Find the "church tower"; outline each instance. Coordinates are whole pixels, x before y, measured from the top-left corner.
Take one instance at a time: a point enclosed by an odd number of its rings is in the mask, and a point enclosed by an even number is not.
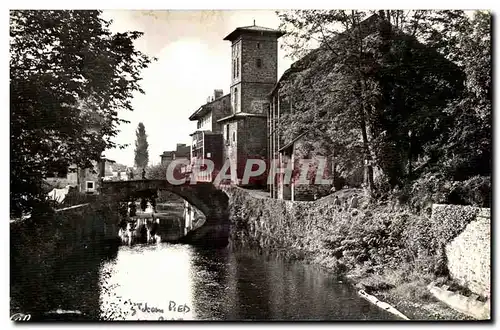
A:
[[[231,77],[230,96],[232,114],[218,121],[224,126],[224,140],[225,158],[237,164],[237,177],[233,181],[241,180],[247,159],[254,158],[267,159],[267,111],[269,104],[268,96],[277,82],[278,40],[284,33],[278,30],[264,27],[256,26],[254,21],[254,26],[239,27],[223,39],[231,42]]]

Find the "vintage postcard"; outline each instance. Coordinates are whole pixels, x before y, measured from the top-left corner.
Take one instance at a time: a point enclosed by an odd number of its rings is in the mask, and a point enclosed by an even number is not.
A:
[[[10,10],[10,320],[16,322],[105,321],[380,321],[491,320],[490,224],[492,156],[492,102],[491,45],[492,13],[487,10],[119,10]]]

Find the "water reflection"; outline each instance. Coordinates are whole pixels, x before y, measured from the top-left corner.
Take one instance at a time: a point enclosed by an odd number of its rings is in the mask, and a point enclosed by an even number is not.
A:
[[[202,250],[186,245],[174,245],[166,243],[152,246],[121,247],[115,259],[102,264],[100,275],[100,310],[102,319],[115,320],[156,320],[160,319],[209,320],[251,320],[262,319],[285,320],[307,320],[396,319],[392,316],[358,297],[353,289],[336,281],[334,277],[318,268],[300,263],[290,263],[249,250],[232,251],[228,249]]]
[[[192,250],[187,246],[164,244],[150,245],[122,246],[119,251],[115,260],[105,263],[101,270],[101,286],[100,290],[101,312],[101,318],[108,320],[151,320],[181,318],[186,320],[193,319],[193,302],[190,261],[192,257]],[[179,306],[188,306],[188,308],[183,308],[178,312]]]
[[[15,244],[11,258],[11,305],[16,306],[12,312],[32,313],[32,320],[79,320],[83,319],[104,320],[169,320],[173,319],[194,320],[352,320],[397,319],[396,317],[381,310],[358,297],[354,289],[337,281],[335,277],[315,267],[298,262],[289,262],[277,257],[263,254],[263,249],[241,248],[231,248],[207,250],[187,245],[162,243],[157,245],[113,246],[85,246],[74,248],[71,257],[61,259],[57,249],[51,254],[26,253],[22,248],[28,245]],[[62,315],[57,313],[47,316],[46,312],[58,310],[75,311],[75,313]]]

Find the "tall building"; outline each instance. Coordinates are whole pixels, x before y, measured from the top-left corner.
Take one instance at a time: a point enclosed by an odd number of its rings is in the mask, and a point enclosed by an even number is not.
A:
[[[191,174],[192,166],[196,160],[210,159],[214,164],[214,169],[209,175],[203,176],[198,176],[197,181],[213,181],[223,164],[223,126],[217,121],[231,113],[230,98],[229,94],[223,95],[223,89],[215,89],[213,95],[207,99],[207,103],[203,105],[188,118],[192,121],[197,121],[197,130],[191,134],[192,138],[191,153],[191,164],[184,171]]]
[[[276,84],[277,78],[278,39],[285,33],[274,29],[253,25],[236,29],[223,39],[231,42],[231,64],[232,68],[231,73],[230,99],[231,105],[231,113],[227,116],[218,120],[218,123],[223,125],[224,161],[229,161],[236,165],[237,172],[232,183],[241,183],[247,159],[257,158],[267,160],[267,111],[269,107],[268,95]]]

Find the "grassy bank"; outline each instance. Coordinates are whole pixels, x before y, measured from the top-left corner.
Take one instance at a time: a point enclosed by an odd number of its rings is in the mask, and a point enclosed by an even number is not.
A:
[[[254,198],[241,189],[235,188],[231,192],[231,211],[233,226],[233,240],[240,240],[247,237],[259,248],[270,249],[293,258],[301,259],[320,265],[368,292],[388,302],[412,319],[468,319],[465,315],[456,312],[434,298],[426,287],[432,280],[440,284],[447,284],[457,290],[464,290],[451,280],[447,270],[444,248],[474,217],[473,208],[463,208],[452,221],[431,221],[430,217],[413,214],[406,210],[384,205],[369,205],[362,201],[359,210],[339,210],[335,208],[333,201],[335,195],[331,195],[314,202],[295,202]],[[335,193],[342,199],[349,199],[352,194],[361,192],[353,190]]]

